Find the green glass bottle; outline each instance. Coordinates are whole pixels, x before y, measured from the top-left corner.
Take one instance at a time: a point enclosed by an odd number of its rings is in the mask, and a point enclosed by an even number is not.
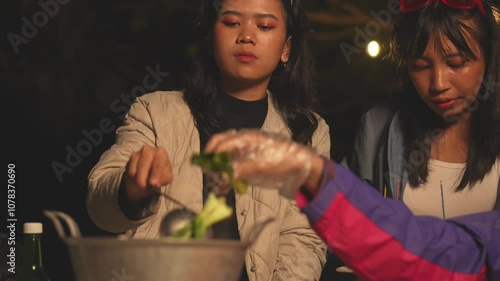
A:
[[[34,222],[29,222],[24,224],[23,233],[24,231],[24,247],[23,258],[24,256],[23,264],[18,280],[19,281],[50,281],[45,272],[42,263],[41,240],[41,236],[43,232],[43,227],[42,223]]]

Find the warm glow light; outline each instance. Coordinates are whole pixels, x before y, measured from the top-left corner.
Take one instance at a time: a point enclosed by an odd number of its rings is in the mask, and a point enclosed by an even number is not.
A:
[[[371,41],[367,46],[367,52],[369,56],[373,57],[377,57],[380,53],[380,46],[378,42],[376,41]]]

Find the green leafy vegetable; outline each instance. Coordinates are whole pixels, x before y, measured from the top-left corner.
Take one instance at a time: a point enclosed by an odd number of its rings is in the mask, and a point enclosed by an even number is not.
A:
[[[206,233],[208,228],[214,224],[225,219],[230,217],[233,211],[232,208],[227,205],[225,197],[219,197],[215,196],[215,194],[211,192],[208,197],[203,209],[200,213],[196,214],[194,218],[184,227],[176,232],[172,235],[173,237],[186,238],[193,238],[202,239],[206,237]]]
[[[242,180],[234,180],[234,173],[231,164],[231,154],[227,152],[217,153],[203,153],[193,155],[191,161],[192,164],[200,166],[204,172],[209,172],[218,173],[223,175],[227,175],[231,186],[239,193],[245,193],[248,185],[246,181]]]
[[[227,205],[225,196],[220,196],[229,188],[228,184],[239,193],[245,193],[247,188],[247,181],[239,180],[235,180],[233,170],[231,164],[231,154],[227,153],[201,153],[193,155],[191,160],[192,164],[200,166],[204,172],[212,176],[214,181],[213,186],[217,192],[210,191],[202,211],[196,215],[189,223],[172,235],[173,237],[184,238],[194,238],[198,239],[206,237],[207,229],[216,223],[230,217],[233,211],[232,208]]]

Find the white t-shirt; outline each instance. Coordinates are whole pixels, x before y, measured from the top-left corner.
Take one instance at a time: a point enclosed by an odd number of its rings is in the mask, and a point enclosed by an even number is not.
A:
[[[448,218],[480,212],[487,211],[491,211],[495,206],[500,178],[500,160],[497,160],[492,169],[484,178],[482,182],[475,184],[472,189],[468,186],[460,192],[456,192],[456,186],[458,185],[465,167],[465,163],[451,163],[430,159],[429,164],[429,175],[427,183],[422,185],[417,188],[411,188],[408,182],[405,188],[403,196],[403,201],[415,215],[427,215],[442,218]]]

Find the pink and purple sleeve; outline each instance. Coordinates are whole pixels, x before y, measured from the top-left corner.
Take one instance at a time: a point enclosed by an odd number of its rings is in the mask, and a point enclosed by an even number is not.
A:
[[[363,280],[459,280],[463,281],[476,280],[489,280],[500,281],[500,211],[474,214],[446,221],[434,217],[414,216],[408,208],[400,201],[384,198],[373,188],[342,166],[325,159],[325,167],[319,191],[310,201],[304,193],[297,193],[297,204],[308,217],[313,228],[328,245],[333,252]]]

